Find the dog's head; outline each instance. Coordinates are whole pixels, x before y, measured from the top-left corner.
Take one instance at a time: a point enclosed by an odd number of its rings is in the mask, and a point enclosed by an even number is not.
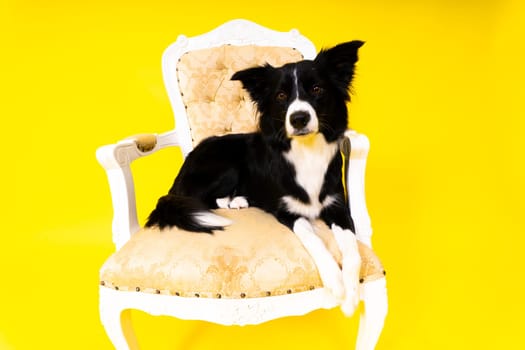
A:
[[[292,63],[276,68],[269,65],[242,70],[232,75],[232,80],[240,80],[256,105],[260,113],[260,119],[259,124],[261,132],[266,135],[288,139],[319,133],[323,134],[327,141],[333,141],[342,135],[346,129],[348,120],[346,104],[350,97],[349,90],[354,74],[354,67],[358,58],[357,51],[364,43],[360,41],[351,41],[320,52],[314,60],[304,60],[296,63]]]

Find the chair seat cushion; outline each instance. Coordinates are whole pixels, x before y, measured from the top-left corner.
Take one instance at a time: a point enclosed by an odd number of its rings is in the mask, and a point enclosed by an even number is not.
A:
[[[272,216],[256,208],[249,208],[238,210],[219,209],[215,212],[235,222],[223,231],[207,234],[189,232],[174,228],[161,231],[154,228],[143,229],[137,233],[118,251],[105,262],[100,272],[101,284],[106,287],[120,290],[175,295],[184,297],[233,298],[265,297],[306,291],[323,287],[315,264],[300,242],[288,228],[281,224]],[[384,273],[381,264],[371,249],[360,243],[359,248],[362,259],[361,280],[366,281],[382,277]],[[340,253],[328,227],[320,221],[315,223],[316,230],[336,259],[340,262]]]

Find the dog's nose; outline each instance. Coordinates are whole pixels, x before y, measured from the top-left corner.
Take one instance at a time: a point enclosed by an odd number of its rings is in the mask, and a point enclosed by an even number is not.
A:
[[[307,125],[310,120],[310,115],[308,112],[302,111],[298,111],[293,113],[290,115],[290,124],[296,129],[303,129]]]

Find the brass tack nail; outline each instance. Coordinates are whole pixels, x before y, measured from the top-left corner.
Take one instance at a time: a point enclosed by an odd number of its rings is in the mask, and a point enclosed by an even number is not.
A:
[[[115,290],[119,290],[119,287],[118,286],[114,286]]]
[[[383,275],[387,276],[386,275],[386,270],[383,270]]]
[[[140,292],[140,287],[137,287],[135,288],[136,292]]]
[[[101,281],[100,284],[101,286],[105,286],[105,281]]]
[[[314,290],[315,288],[315,286],[310,286],[309,288],[310,290]]]
[[[161,291],[158,289],[156,289],[155,293],[158,294],[160,294]]]
[[[360,281],[358,282],[363,283],[364,282],[364,278],[362,278],[358,280]]]
[[[220,299],[222,297],[220,293],[217,293],[216,297]]]
[[[180,296],[180,293],[179,292],[175,292],[176,297],[177,296]]]
[[[287,294],[291,294],[292,292],[291,288],[290,290],[289,288],[287,291]]]
[[[245,298],[246,296],[246,294],[244,293],[242,293],[240,294],[241,298]]]
[[[267,291],[266,294],[266,296],[271,296],[271,292],[269,291]]]
[[[195,297],[199,298],[200,296],[200,294],[199,293],[195,293]]]

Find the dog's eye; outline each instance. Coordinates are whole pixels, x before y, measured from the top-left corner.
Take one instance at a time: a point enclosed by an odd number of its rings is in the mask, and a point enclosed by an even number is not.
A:
[[[314,85],[311,89],[311,92],[314,96],[318,96],[322,94],[323,93],[323,89],[319,86],[318,85]]]
[[[282,102],[286,101],[288,97],[286,93],[282,91],[281,91],[277,93],[276,98],[278,101]]]

